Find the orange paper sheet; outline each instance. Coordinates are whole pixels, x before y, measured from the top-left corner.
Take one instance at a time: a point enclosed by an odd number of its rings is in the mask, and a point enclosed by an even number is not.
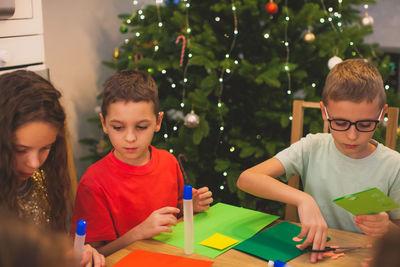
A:
[[[159,267],[172,267],[170,266],[179,267],[188,267],[186,266],[195,267],[207,267],[211,266],[214,262],[183,257],[179,256],[171,255],[140,250],[134,250],[114,265],[114,267],[130,267],[134,266]]]

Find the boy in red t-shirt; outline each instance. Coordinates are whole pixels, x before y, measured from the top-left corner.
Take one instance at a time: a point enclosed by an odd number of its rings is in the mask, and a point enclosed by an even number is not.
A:
[[[155,82],[149,74],[140,71],[126,70],[115,74],[106,81],[100,117],[104,132],[108,135],[114,148],[109,154],[88,168],[79,183],[74,210],[72,228],[76,225],[78,220],[83,219],[87,220],[87,230],[86,241],[106,256],[124,247],[137,240],[150,238],[162,232],[172,232],[170,225],[175,225],[182,206],[183,180],[179,166],[174,156],[167,151],[154,148],[151,143],[154,133],[160,130],[163,113],[159,111],[158,89]],[[212,194],[206,186],[193,192],[193,204],[194,212],[201,212],[207,210],[212,202]]]

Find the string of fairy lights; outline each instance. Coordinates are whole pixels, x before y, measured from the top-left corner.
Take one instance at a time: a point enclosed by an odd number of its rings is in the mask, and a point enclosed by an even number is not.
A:
[[[182,80],[178,82],[171,78],[167,79],[170,83],[171,88],[176,88],[181,85],[182,89],[180,106],[180,110],[184,109],[188,82],[188,63],[193,56],[190,50],[189,42],[192,30],[190,26],[190,11],[191,5],[190,0],[169,0],[170,3],[178,4],[182,2],[185,9],[185,25],[181,35],[176,40],[176,45],[181,45],[180,64],[182,68]],[[281,23],[284,24],[283,40],[281,41],[284,46],[285,51],[283,68],[287,76],[287,83],[286,94],[289,96],[293,94],[290,64],[290,42],[288,36],[288,30],[291,19],[287,0],[284,0],[282,7],[283,14]],[[319,0],[325,15],[318,20],[320,24],[329,23],[333,32],[343,32],[342,11],[342,0],[338,0],[336,8],[330,6],[326,7],[324,0]],[[225,125],[222,111],[224,103],[222,97],[224,89],[224,81],[227,75],[232,75],[233,70],[229,68],[221,67],[218,78],[219,90],[217,97],[217,103],[220,123],[219,129],[220,137],[219,135],[220,144],[222,144],[222,137]],[[235,0],[231,0],[231,7],[233,19],[233,34],[224,34],[227,36],[232,36],[232,42],[225,55],[225,59],[234,59],[232,53],[235,47],[239,33],[238,22],[238,12],[235,4]],[[137,8],[139,1],[133,0],[132,3],[136,10],[129,19],[126,20],[121,27],[121,32],[125,31],[126,24],[131,24],[133,18],[136,14],[142,21],[146,18],[143,10],[144,6]],[[160,6],[164,4],[164,0],[155,0],[157,11],[157,16],[158,26],[161,32],[164,25],[163,18],[161,17]],[[316,36],[312,32],[312,22],[309,22],[307,32],[304,40],[307,42],[313,42]],[[365,13],[362,23],[365,27],[373,24],[373,18],[367,14],[368,5],[364,5]],[[349,41],[349,45],[353,51],[351,55],[363,57],[359,50],[353,41]],[[339,52],[336,47],[332,52],[334,56],[330,60],[336,59],[337,63],[342,60],[337,56]],[[268,32],[266,33],[261,33],[265,39],[274,38],[280,38],[277,36],[273,36]],[[154,52],[157,53],[160,48],[157,40],[153,40]],[[130,55],[128,59],[140,60],[140,55]],[[136,38],[140,38],[141,34],[138,30],[134,34]],[[162,68],[161,73],[167,76],[167,70]],[[172,127],[175,132],[178,130],[178,123]],[[240,55],[239,58],[233,60],[234,64],[239,64]],[[235,146],[231,146],[228,151],[235,152]],[[118,51],[114,50],[114,58],[118,58]],[[312,82],[311,87],[318,87],[317,82]],[[215,16],[215,22],[219,22],[221,17]],[[168,140],[169,136],[166,132],[163,137]],[[129,39],[125,39],[125,44],[129,43]],[[223,176],[227,176],[227,172],[223,171]],[[221,185],[219,189],[223,190],[225,186]],[[388,90],[389,86],[385,84],[385,89]],[[293,120],[290,114],[288,119]],[[195,109],[192,104],[191,110]],[[172,147],[169,151],[173,153]],[[271,4],[274,0],[269,0]]]
[[[219,116],[220,118],[220,129],[219,142],[222,143],[222,133],[224,130],[224,121],[222,111],[223,104],[222,100],[222,96],[224,88],[224,78],[225,74],[231,74],[231,69],[222,67],[219,78],[219,86],[220,86],[219,90],[217,103]],[[228,51],[225,55],[225,58],[228,59],[232,57],[232,55],[231,54],[235,46],[239,32],[238,29],[238,21],[236,8],[234,0],[231,0],[231,4],[234,24],[233,31],[233,38],[230,47]],[[239,64],[239,60],[235,59],[233,64]],[[218,22],[221,19],[217,16],[214,20]],[[230,150],[232,152],[234,151],[234,147],[231,147]],[[226,173],[223,174],[226,176]]]

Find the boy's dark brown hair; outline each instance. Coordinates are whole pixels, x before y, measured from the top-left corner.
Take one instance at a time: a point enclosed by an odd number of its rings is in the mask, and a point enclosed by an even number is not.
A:
[[[379,107],[382,109],[386,102],[386,95],[384,90],[382,77],[376,67],[372,63],[365,59],[348,59],[338,64],[333,68],[331,70],[326,79],[325,86],[322,95],[322,100],[324,105],[328,105],[329,100],[336,101],[351,101],[357,103],[367,100],[368,103],[372,102],[377,98],[379,103]]]
[[[154,109],[154,114],[157,116],[159,112],[159,107],[158,88],[153,78],[148,73],[137,70],[123,70],[112,75],[105,83],[101,111],[104,118],[105,118],[110,104],[120,101],[126,102],[130,101],[137,102],[144,101],[153,103]]]

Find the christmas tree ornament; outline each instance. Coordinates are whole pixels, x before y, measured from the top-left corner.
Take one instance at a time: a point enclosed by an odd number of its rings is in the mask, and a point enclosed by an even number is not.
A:
[[[115,48],[113,54],[113,61],[116,61],[118,59],[119,55],[119,49],[117,48]]]
[[[143,43],[142,46],[142,47],[147,49],[153,47],[154,41],[150,41],[152,42]]]
[[[141,53],[137,53],[139,52],[135,53],[134,60],[137,65],[138,61],[143,59],[143,54]],[[136,70],[138,70],[138,67],[136,67]]]
[[[181,68],[183,66],[183,62],[185,49],[186,43],[186,37],[183,35],[179,35],[176,40],[176,44],[178,44],[180,39],[182,39],[182,46],[181,51],[180,64]]]
[[[315,35],[312,33],[310,29],[309,28],[306,34],[305,33],[303,40],[304,38],[304,41],[308,43],[312,43],[315,39]]]
[[[102,113],[101,112],[101,107],[100,106],[96,106],[94,110],[96,114]]]
[[[394,62],[389,62],[388,67],[388,68],[390,71],[394,71],[396,68],[396,63]]]
[[[182,111],[174,109],[171,109],[166,112],[168,117],[173,120],[176,121],[182,120],[184,119],[184,115]]]
[[[363,26],[372,26],[374,21],[373,17],[371,16],[366,12],[365,13],[363,17],[362,16],[361,22]]]
[[[124,25],[121,25],[120,30],[121,33],[127,33],[128,29],[126,24],[122,24]]]
[[[278,6],[277,4],[272,1],[274,0],[270,0],[270,2],[265,5],[265,10],[267,14],[273,15],[277,13],[278,11]]]
[[[329,69],[331,69],[337,64],[343,61],[342,59],[336,56],[333,57],[328,60],[328,65]]]
[[[165,0],[166,4],[173,4],[171,3],[176,4],[177,4],[181,1],[177,0]]]
[[[185,116],[184,121],[184,125],[189,128],[195,128],[199,125],[200,121],[199,116],[196,114],[195,113],[193,109],[192,109],[190,113]]]

